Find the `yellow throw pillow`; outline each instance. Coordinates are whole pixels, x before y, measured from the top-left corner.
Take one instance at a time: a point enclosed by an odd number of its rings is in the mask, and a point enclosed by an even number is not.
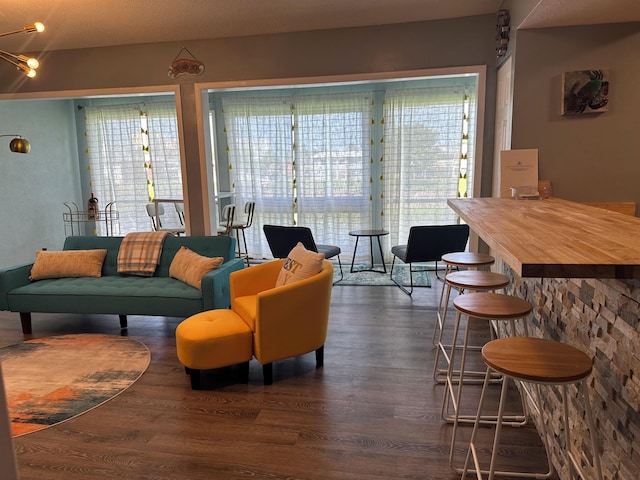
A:
[[[276,283],[276,287],[285,285],[308,278],[321,272],[322,268],[322,263],[325,258],[324,254],[311,251],[306,249],[301,242],[299,242],[290,252],[280,272]]]
[[[175,255],[170,266],[169,271],[170,276],[186,283],[195,288],[201,289],[201,281],[204,274],[220,266],[224,262],[224,257],[208,257],[200,255],[196,253],[184,246],[182,246]]]
[[[36,258],[31,270],[31,274],[29,278],[32,281],[51,278],[74,277],[101,277],[102,266],[107,252],[107,249],[91,249],[89,250],[40,251],[36,251]]]

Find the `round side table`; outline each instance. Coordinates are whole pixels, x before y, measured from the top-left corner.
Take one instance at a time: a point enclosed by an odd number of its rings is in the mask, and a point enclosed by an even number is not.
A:
[[[351,266],[351,273],[362,271],[369,271],[381,273],[387,273],[380,237],[390,234],[385,230],[354,230],[349,232],[349,236],[356,236],[356,241]],[[370,245],[370,252],[371,268],[363,269],[354,270],[354,263],[360,237],[368,237]],[[382,270],[374,269],[374,255],[373,238],[376,237],[382,264]]]

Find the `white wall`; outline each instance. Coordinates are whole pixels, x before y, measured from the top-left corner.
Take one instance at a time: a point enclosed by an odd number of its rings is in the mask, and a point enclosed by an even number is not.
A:
[[[65,237],[62,214],[66,210],[62,202],[69,201],[81,202],[77,144],[73,118],[72,103],[68,100],[12,100],[0,102],[1,134],[21,134],[31,142],[31,151],[28,155],[9,152],[10,137],[0,138],[0,230],[2,234],[0,245],[0,268],[34,260],[34,251],[44,247],[52,250],[61,248]]]

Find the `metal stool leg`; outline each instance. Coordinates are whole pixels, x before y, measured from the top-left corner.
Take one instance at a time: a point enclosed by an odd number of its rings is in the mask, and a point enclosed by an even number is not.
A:
[[[548,471],[543,473],[534,473],[510,471],[496,471],[496,465],[497,453],[499,449],[502,430],[502,426],[506,424],[503,420],[505,419],[504,410],[510,377],[506,376],[503,377],[495,425],[496,426],[492,448],[492,453],[488,470],[481,469],[478,453],[475,442],[478,428],[482,423],[482,413],[486,396],[486,392],[487,388],[490,383],[492,370],[487,367],[481,395],[465,461],[463,469],[453,469],[462,475],[462,480],[466,477],[470,469],[470,463],[472,460],[474,466],[472,470],[476,473],[478,479],[481,480],[485,474],[489,480],[493,480],[494,475],[501,477],[535,478],[540,480],[548,478],[553,474],[553,469],[549,454],[547,455],[548,465]],[[545,448],[548,453],[549,450],[545,442]],[[453,448],[450,457],[451,460],[453,453]]]
[[[436,320],[434,328],[433,339],[436,350],[435,355],[433,373],[433,379],[436,381],[441,382],[439,375],[441,372],[439,368],[439,364],[440,354],[447,355],[445,351],[446,347],[443,343],[443,339],[445,322],[448,309],[448,304],[450,300],[451,287],[452,286],[445,281],[443,285],[441,296],[442,297],[446,288],[446,295],[444,295],[444,305],[442,308],[442,315],[439,310],[436,315]],[[435,342],[436,333],[439,329],[437,342]]]
[[[448,366],[449,358],[446,353],[447,349],[451,349],[452,345],[443,344],[444,330],[448,308],[451,297],[451,290],[455,288],[460,296],[468,292],[492,292],[501,291],[506,294],[506,287],[510,281],[505,275],[489,272],[462,272],[456,273],[450,272],[445,275],[439,308],[436,314],[433,337],[437,336],[436,349],[434,361],[433,380],[439,383],[445,383],[449,368],[441,369],[439,364],[441,353]],[[489,327],[489,334],[494,338],[494,329],[497,335],[496,321],[492,321]],[[479,351],[483,345],[467,346],[470,349]],[[485,372],[477,372],[477,376],[481,377]],[[478,273],[474,279],[474,273]]]
[[[445,264],[445,269],[442,281],[443,285],[441,290],[438,308],[436,314],[436,321],[434,324],[434,328],[432,338],[432,344],[436,347],[436,336],[439,336],[440,341],[442,338],[442,332],[446,315],[450,294],[450,285],[446,281],[446,275],[452,271],[453,267],[449,264]],[[447,290],[446,301],[445,298],[445,288]]]
[[[473,469],[480,480],[486,475],[488,479],[492,480],[494,476],[544,479],[550,477],[554,471],[550,453],[550,448],[547,437],[550,434],[543,430],[542,435],[542,439],[547,455],[548,471],[543,473],[537,473],[506,471],[496,471],[496,460],[500,445],[501,432],[504,416],[504,406],[508,384],[507,380],[512,377],[505,376],[505,381],[502,386],[496,426],[489,469],[485,470],[481,469],[477,449],[475,442],[478,427],[481,423],[480,416],[484,405],[486,389],[490,382],[490,375],[491,369],[487,368],[476,418],[463,468],[459,470],[463,478],[467,475],[470,469],[470,463],[473,462]],[[602,469],[599,454],[600,445],[596,434],[594,421],[585,379],[570,383],[576,384],[579,394],[584,402],[587,423],[593,455],[593,466],[597,480],[602,480]],[[562,418],[565,435],[566,454],[569,461],[570,468],[581,478],[586,478],[580,463],[575,457],[571,447],[571,431],[568,412],[569,406],[567,388],[569,384],[560,384],[562,390],[563,412]],[[543,417],[543,411],[535,404],[536,400],[531,396],[535,410]],[[515,379],[522,386],[529,383],[519,379]],[[542,383],[534,385],[537,387],[548,384]],[[450,464],[451,466],[453,453],[450,453]],[[543,429],[546,423],[542,417]]]
[[[447,377],[446,387],[448,391],[444,394],[441,414],[444,420],[453,424],[450,446],[449,463],[450,467],[459,472],[463,470],[453,467],[453,458],[457,441],[458,425],[463,424],[501,425],[505,425],[513,427],[520,427],[528,424],[527,409],[523,397],[521,397],[523,414],[504,415],[503,410],[499,410],[498,415],[492,415],[482,414],[480,409],[476,414],[461,414],[460,409],[462,397],[462,389],[465,382],[467,345],[469,334],[469,327],[467,324],[462,352],[462,357],[460,363],[460,369],[455,396],[453,400],[454,391],[453,382],[449,374]],[[484,372],[483,389],[483,396],[485,391],[485,386],[495,382],[501,382],[502,388],[506,393],[505,377],[497,373],[489,370]],[[453,408],[453,415],[448,412],[449,402]],[[514,324],[514,319],[509,322]],[[453,397],[450,401],[448,397]]]

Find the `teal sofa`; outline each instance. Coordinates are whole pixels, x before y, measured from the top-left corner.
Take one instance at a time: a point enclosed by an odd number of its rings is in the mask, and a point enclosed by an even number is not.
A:
[[[32,333],[31,316],[33,312],[52,313],[119,314],[122,329],[127,327],[127,315],[137,315],[187,317],[199,312],[213,309],[230,307],[229,274],[244,267],[243,260],[235,257],[235,239],[228,236],[168,236],[164,241],[159,265],[152,277],[122,275],[117,272],[117,259],[122,237],[73,236],[66,238],[63,250],[106,249],[107,253],[103,264],[101,277],[84,277],[45,279],[31,282],[29,276],[33,263],[0,269],[0,310],[19,312],[24,335]],[[182,245],[201,255],[211,257],[223,257],[224,261],[219,267],[205,274],[202,280],[202,291],[169,276],[169,268],[174,256]]]

